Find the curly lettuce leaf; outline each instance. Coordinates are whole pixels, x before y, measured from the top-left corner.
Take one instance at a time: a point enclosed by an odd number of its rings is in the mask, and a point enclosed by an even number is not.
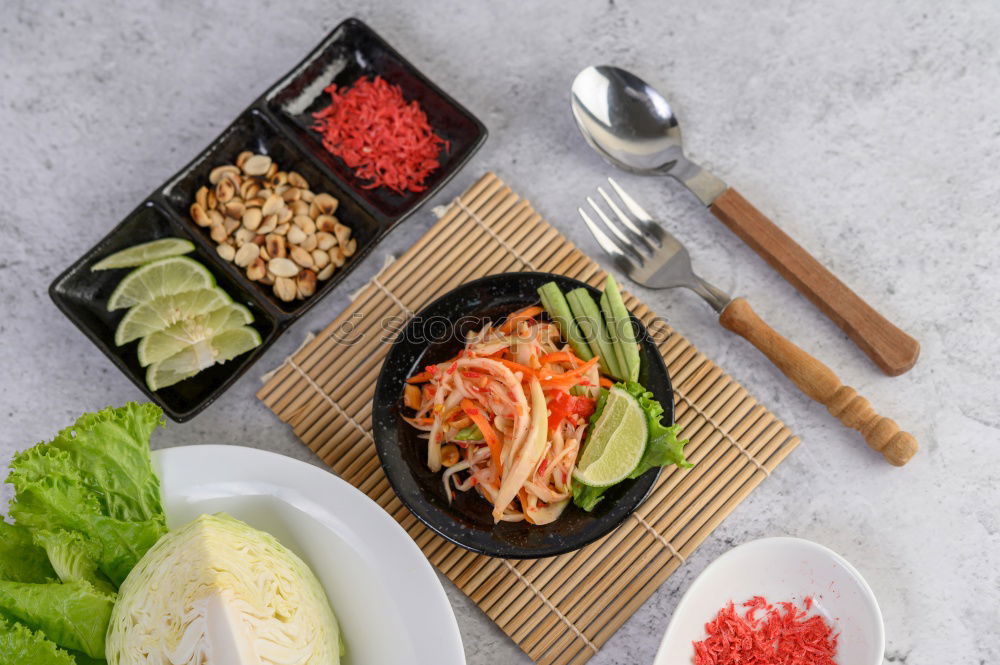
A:
[[[165,521],[161,503],[159,481],[151,466],[149,443],[153,431],[163,423],[162,410],[152,403],[129,403],[119,408],[107,408],[95,413],[84,413],[73,425],[62,430],[51,442],[37,446],[17,456],[11,466],[28,480],[38,480],[38,472],[47,476],[47,456],[38,457],[32,453],[42,447],[48,454],[59,450],[67,456],[65,460],[74,470],[82,487],[92,493],[99,503],[102,514],[119,520],[139,522],[150,520]]]
[[[57,573],[50,564],[45,550],[33,541],[32,531],[23,526],[7,523],[0,518],[0,579],[16,582],[45,582],[57,580]]]
[[[689,441],[678,439],[679,424],[668,427],[662,424],[661,419],[664,411],[662,406],[653,395],[637,382],[630,381],[616,384],[636,398],[645,413],[649,435],[643,457],[628,478],[636,478],[653,468],[674,464],[682,468],[689,468],[693,465],[687,461],[683,453],[683,448]],[[590,512],[599,504],[609,487],[591,487],[574,480],[572,486],[574,504],[586,511]],[[588,431],[592,428],[600,417],[607,401],[608,390],[602,389],[598,398],[595,410],[589,421]]]
[[[636,398],[645,413],[649,432],[649,436],[644,454],[636,468],[629,477],[636,478],[652,468],[673,465],[683,468],[690,468],[694,466],[686,460],[683,451],[684,446],[688,443],[687,439],[681,440],[676,437],[680,430],[680,425],[664,426],[661,421],[664,410],[661,404],[656,400],[651,392],[647,391],[637,382],[627,382],[622,387]]]
[[[79,651],[92,658],[103,658],[105,651],[105,637],[115,599],[114,595],[99,591],[87,582],[82,581],[41,583],[37,584],[0,581],[0,614],[22,623],[32,629],[41,631],[45,637],[61,647]]]
[[[41,632],[32,630],[23,624],[5,621],[0,617],[0,663],[43,665],[78,665],[76,659],[47,638]]]
[[[149,456],[149,435],[162,421],[162,412],[156,405],[131,403],[121,408],[109,408],[95,414],[85,414],[71,427],[64,430],[50,443],[42,443],[15,456],[6,481],[14,486],[15,494],[9,512],[19,525],[41,531],[80,533],[64,544],[77,553],[50,548],[50,554],[64,558],[56,562],[69,573],[67,556],[79,556],[70,579],[81,578],[96,582],[91,574],[82,575],[80,566],[89,565],[85,560],[94,560],[100,572],[116,585],[120,584],[142,556],[166,531],[165,518],[159,498],[159,483],[152,469]]]
[[[31,483],[15,482],[18,488],[9,511],[19,524],[42,530],[67,530],[79,532],[83,538],[93,544],[99,570],[116,585],[120,585],[145,552],[166,532],[166,527],[157,519],[141,522],[127,522],[102,515],[95,497],[83,490],[73,479],[56,475]]]
[[[61,581],[66,582],[76,580],[82,580],[91,583],[96,589],[114,594],[118,589],[100,570],[100,551],[97,544],[83,537],[81,533],[74,531],[41,529],[34,531],[34,542],[43,547],[50,563]]]

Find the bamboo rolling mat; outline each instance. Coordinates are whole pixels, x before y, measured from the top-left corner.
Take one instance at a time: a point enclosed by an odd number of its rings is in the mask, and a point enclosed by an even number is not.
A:
[[[373,279],[337,319],[273,373],[257,395],[298,437],[340,476],[362,490],[398,520],[430,559],[537,663],[555,665],[584,664],[749,493],[798,445],[798,439],[748,392],[630,294],[623,294],[628,307],[652,332],[669,369],[675,393],[676,419],[689,443],[685,451],[694,469],[665,468],[652,494],[622,526],[608,536],[576,552],[541,560],[505,561],[471,553],[438,537],[407,511],[393,493],[381,469],[370,432],[371,399],[382,360],[391,342],[379,323],[387,317],[408,317],[439,295],[467,281],[490,274],[526,270],[561,273],[598,286],[606,274],[494,175],[488,173],[465,192],[412,248]],[[352,329],[353,345],[345,348],[333,333]]]

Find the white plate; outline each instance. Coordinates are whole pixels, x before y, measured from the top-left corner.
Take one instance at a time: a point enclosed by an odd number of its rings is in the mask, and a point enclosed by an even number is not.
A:
[[[405,531],[371,499],[333,474],[303,462],[269,452],[237,446],[197,445],[154,451],[153,464],[160,478],[168,524],[173,529],[204,513],[225,512],[273,535],[307,562],[323,584],[340,623],[348,649],[348,665],[408,664],[464,665],[466,661],[457,623],[441,584],[426,558]]]
[[[690,587],[678,605],[661,643],[654,665],[689,665],[694,657],[692,643],[706,638],[704,627],[729,601],[741,603],[759,594],[772,602],[791,600],[801,608],[805,596],[813,597],[812,613],[818,613],[839,632],[837,662],[847,665],[882,665],[885,645],[882,615],[872,591],[860,574],[844,559],[826,547],[798,538],[780,537],[757,540],[732,549],[708,566]]]

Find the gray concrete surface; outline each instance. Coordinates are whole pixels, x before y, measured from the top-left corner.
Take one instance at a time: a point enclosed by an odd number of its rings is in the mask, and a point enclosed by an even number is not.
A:
[[[819,1],[743,3],[708,1],[513,2],[252,2],[14,2],[0,11],[0,179],[4,184],[0,256],[2,457],[51,435],[82,412],[140,397],[138,392],[52,305],[44,292],[51,279],[225,127],[238,112],[346,16],[359,15],[483,119],[493,134],[484,149],[434,202],[445,202],[490,168],[529,198],[550,221],[595,257],[598,250],[576,219],[575,207],[610,171],[579,139],[568,111],[568,84],[586,64],[611,62],[635,69],[670,92],[691,153],[737,187],[855,289],[922,342],[923,357],[910,374],[886,378],[832,325],[674,183],[623,177],[622,181],[653,209],[672,220],[704,274],[729,291],[747,295],[772,324],[837,369],[841,376],[916,435],[923,451],[906,469],[893,469],[800,393],[748,345],[721,330],[707,307],[690,293],[640,292],[642,297],[781,416],[803,439],[803,444],[591,660],[596,665],[650,663],[678,597],[709,562],[738,542],[784,533],[814,539],[842,553],[867,576],[885,612],[888,663],[973,665],[1000,662],[999,380],[1000,138],[1000,7],[993,3]],[[314,463],[310,452],[253,397],[261,375],[345,306],[348,294],[374,274],[385,256],[408,247],[432,222],[429,206],[392,234],[344,285],[293,328],[248,375],[202,416],[156,434],[156,447],[213,442],[267,448]],[[472,665],[528,662],[525,656],[446,580]]]

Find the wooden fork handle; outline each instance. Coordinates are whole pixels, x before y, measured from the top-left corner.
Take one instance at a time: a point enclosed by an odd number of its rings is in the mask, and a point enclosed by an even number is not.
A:
[[[872,360],[883,371],[890,376],[898,376],[913,367],[919,355],[919,343],[876,311],[770,220],[733,189],[729,188],[710,205],[710,211],[846,333]]]
[[[895,421],[878,415],[868,401],[853,388],[844,385],[831,369],[777,332],[760,318],[744,298],[736,298],[722,312],[719,319],[722,326],[748,340],[770,360],[810,398],[822,404],[845,425],[860,432],[870,447],[879,452],[893,465],[901,466],[907,463],[919,448],[917,442],[911,434],[901,430]]]

